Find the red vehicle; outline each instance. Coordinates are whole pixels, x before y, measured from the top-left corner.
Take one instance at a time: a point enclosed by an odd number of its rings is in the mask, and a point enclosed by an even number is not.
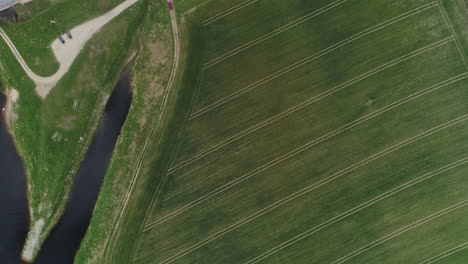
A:
[[[168,1],[168,6],[171,11],[174,7],[172,1]]]

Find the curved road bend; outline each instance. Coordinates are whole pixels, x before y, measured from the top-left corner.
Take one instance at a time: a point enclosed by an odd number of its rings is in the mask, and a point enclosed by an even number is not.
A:
[[[52,42],[51,46],[54,54],[60,66],[56,73],[47,77],[41,77],[34,73],[29,67],[13,43],[4,30],[0,28],[0,35],[4,40],[11,50],[23,69],[31,80],[33,80],[36,86],[36,92],[41,98],[45,98],[51,90],[68,71],[73,62],[89,39],[102,27],[129,7],[139,0],[127,0],[122,3],[102,16],[90,20],[77,26],[70,30],[73,35],[73,39],[67,39],[64,45],[57,39]]]

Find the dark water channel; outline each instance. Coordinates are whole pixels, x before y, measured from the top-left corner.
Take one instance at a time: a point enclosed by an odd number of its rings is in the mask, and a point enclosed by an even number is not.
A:
[[[132,98],[130,91],[130,82],[128,74],[124,73],[118,83],[108,101],[105,109],[105,113],[99,125],[90,147],[74,179],[70,196],[64,214],[54,228],[50,235],[46,240],[35,262],[37,264],[64,264],[73,263],[74,257],[82,239],[85,234],[91,219],[92,213],[107,169],[117,140],[128,113]]]
[[[29,216],[28,205],[26,195],[26,177],[23,169],[22,162],[16,151],[15,146],[11,137],[7,130],[2,110],[6,99],[4,95],[0,92],[0,187],[0,263],[21,263],[21,252],[27,235],[29,223]]]

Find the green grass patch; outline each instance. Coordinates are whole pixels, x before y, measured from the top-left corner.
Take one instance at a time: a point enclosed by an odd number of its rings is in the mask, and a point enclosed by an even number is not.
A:
[[[93,1],[89,0],[83,1],[63,0],[52,4],[43,0],[39,0],[37,4],[32,2],[27,4],[22,8],[27,8],[31,5],[38,6],[33,8],[39,10],[33,11],[30,19],[20,24],[10,24],[0,23],[0,25],[7,33],[33,72],[42,76],[50,76],[58,70],[58,63],[55,58],[49,45],[58,37],[60,33],[104,13],[119,4],[122,0],[107,0]],[[55,20],[56,24],[51,24],[51,20]]]
[[[136,5],[111,22],[92,38],[78,57],[70,70],[43,102],[36,96],[32,82],[28,79],[5,44],[1,41],[2,57],[0,63],[5,70],[1,75],[3,84],[9,89],[18,89],[20,96],[16,109],[18,118],[14,123],[13,129],[18,148],[24,162],[28,176],[28,194],[32,211],[32,224],[41,218],[46,220],[46,224],[40,236],[40,241],[44,240],[46,236],[61,215],[75,173],[82,159],[93,136],[107,99],[113,88],[124,65],[133,34],[139,25],[141,15],[144,11],[140,5]],[[52,137],[56,131],[63,135],[61,140],[55,142]],[[73,107],[73,102],[76,98],[80,100],[80,108],[78,112]]]
[[[167,169],[169,158],[161,154],[174,147],[178,140],[166,138],[180,121],[170,121],[175,114],[174,104],[180,104],[191,105],[183,100],[191,100],[192,94],[179,93],[178,88],[172,88],[166,108],[162,108],[164,98],[168,88],[167,84],[171,69],[174,50],[173,38],[170,17],[165,2],[149,2],[146,7],[147,11],[139,37],[135,41],[140,44],[137,57],[132,70],[132,86],[134,97],[128,117],[119,140],[109,169],[99,197],[90,227],[76,257],[76,263],[130,263],[139,235],[133,231],[143,224],[145,214],[157,185],[162,179],[162,171]],[[140,175],[119,226],[115,226],[121,210],[123,201],[131,183],[134,171],[140,160],[142,149],[154,126],[157,126],[154,131],[147,156],[142,162]],[[159,120],[159,116],[163,114],[169,116],[163,120]]]

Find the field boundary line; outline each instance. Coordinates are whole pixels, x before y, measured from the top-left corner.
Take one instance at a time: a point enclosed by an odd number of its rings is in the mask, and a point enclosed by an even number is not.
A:
[[[444,166],[398,186],[371,199],[322,223],[276,246],[256,257],[246,262],[245,264],[254,264],[288,247],[293,244],[298,242],[305,238],[346,218],[371,206],[413,186],[453,169],[465,164],[468,162],[468,157],[465,158]]]
[[[354,251],[347,255],[335,261],[330,264],[339,264],[347,261],[365,252],[398,236],[412,230],[425,224],[431,221],[439,218],[452,212],[456,210],[464,207],[468,205],[468,200],[464,200],[435,213],[434,213],[419,220],[410,224],[390,233],[383,237],[359,249]]]
[[[151,199],[150,205],[145,213],[144,224],[143,229],[146,224],[149,220],[148,220],[151,215],[151,212],[156,205],[158,201],[160,195],[161,189],[165,184],[166,180],[164,180]],[[200,84],[204,76],[204,72],[201,72],[199,76],[193,97],[191,99],[191,106],[190,110],[187,114],[186,121],[191,113],[195,102],[198,96],[200,88]],[[183,137],[184,139],[186,132],[185,128],[180,139],[180,142],[178,142],[176,151],[172,155],[169,165],[172,166],[175,159],[179,152],[182,143]],[[206,32],[204,27],[201,27],[203,46],[206,46]],[[206,52],[203,52],[202,61],[204,61],[206,57]],[[167,178],[167,172],[166,170],[164,177]],[[140,237],[139,241],[141,239],[141,235]]]
[[[290,29],[307,21],[315,17],[333,9],[351,0],[337,0],[325,6],[313,11],[286,24],[257,38],[237,47],[232,50],[225,53],[207,62],[203,65],[203,69],[205,69],[215,65],[223,60],[232,56],[242,51],[260,43]]]
[[[144,161],[145,161],[149,152],[149,146],[153,144],[156,129],[161,122],[156,122],[154,126],[152,127],[149,135],[144,145],[138,162],[131,179],[130,185],[124,197],[124,201],[116,222],[106,243],[104,251],[105,253],[108,249],[109,243],[118,228],[120,221],[130,199],[130,196],[134,188]],[[175,14],[175,9],[171,13],[171,22],[173,31],[174,43],[174,55],[172,67],[170,75],[168,80],[167,87],[160,109],[161,110],[159,116],[158,121],[164,120],[168,114],[164,109],[167,103],[171,93],[173,89],[176,72],[179,64],[180,50],[180,41],[176,17]],[[164,133],[167,126],[165,126],[160,138],[159,139],[158,144],[158,148]],[[164,182],[166,177],[161,180]]]
[[[468,248],[468,242],[467,242],[445,251],[420,263],[421,264],[431,264],[442,259],[454,254],[460,251]]]
[[[391,110],[407,102],[456,82],[465,78],[468,77],[468,73],[464,73],[440,83],[429,87],[394,102],[380,109],[366,115],[315,139],[267,163],[235,179],[199,198],[164,216],[146,225],[144,231],[147,231],[157,226],[166,222],[171,219],[204,202],[219,194],[256,175],[309,149],[352,128],[373,118]]]
[[[439,4],[439,9],[441,13],[441,14],[455,39],[455,42],[457,46],[457,48],[462,58],[466,68],[468,69],[468,61],[464,52],[461,46],[459,39],[455,30],[451,22],[450,23],[450,19],[443,6],[443,4],[441,0],[438,0]]]
[[[278,114],[249,127],[244,130],[208,147],[189,158],[181,162],[169,169],[169,174],[172,174],[181,169],[189,165],[233,142],[258,130],[272,124],[277,121],[331,95],[357,83],[374,75],[428,51],[438,47],[444,45],[453,40],[453,37],[449,37],[424,47],[411,52],[400,57],[385,63],[349,80],[337,85],[336,86],[310,98],[283,111]]]
[[[248,0],[243,2],[242,2],[237,5],[236,5],[217,14],[203,21],[202,26],[206,26],[216,21],[233,13],[256,2],[259,0]]]
[[[184,139],[185,139],[187,132],[186,125],[187,127],[189,117],[193,111],[195,103],[198,97],[199,97],[200,87],[205,75],[203,71],[198,72],[196,84],[194,88],[194,92],[190,100],[190,109],[184,119],[184,126],[182,134],[178,143],[177,142],[177,147],[174,152],[175,153],[171,159],[168,168],[169,169],[174,166],[176,166],[174,164],[176,159],[179,154]],[[206,47],[206,42],[207,40],[205,28],[201,27],[201,33],[202,37],[203,47]],[[202,57],[201,62],[205,60],[206,56],[207,56],[205,51],[204,49],[200,52],[204,52]]]
[[[407,18],[431,8],[437,6],[438,2],[433,2],[417,8],[386,21],[362,31],[350,37],[340,41],[330,46],[325,49],[293,63],[286,67],[250,84],[245,87],[238,90],[229,95],[214,102],[196,111],[190,116],[189,120],[195,119],[197,117],[239,96],[264,84],[296,69],[336,50],[360,38]]]
[[[312,191],[342,176],[367,164],[399,149],[403,147],[411,144],[421,139],[464,121],[468,119],[468,115],[465,115],[426,131],[411,138],[403,141],[383,151],[377,153],[331,176],[305,188],[287,196],[264,208],[249,216],[244,218],[233,224],[213,234],[193,245],[183,250],[169,258],[161,262],[165,264],[171,263],[176,260],[200,248],[234,230],[245,225],[282,205],[287,203]]]

